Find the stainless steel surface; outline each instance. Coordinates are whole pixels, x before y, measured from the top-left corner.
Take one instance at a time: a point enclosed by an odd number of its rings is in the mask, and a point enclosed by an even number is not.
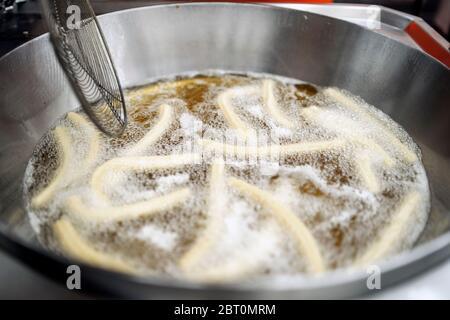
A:
[[[380,25],[376,28],[373,31],[416,48],[420,48],[410,36],[405,32],[405,28],[414,21],[422,27],[438,43],[445,48],[449,48],[449,43],[438,33],[432,28],[421,18],[402,12],[382,6],[376,6],[380,11],[379,21]],[[339,4],[329,5],[307,4],[285,3],[275,4],[277,6],[316,13],[358,24],[362,26],[366,26],[370,15],[369,6],[358,4]]]
[[[124,87],[140,84],[150,78],[194,70],[219,69],[242,71],[268,72],[301,79],[322,85],[334,85],[349,90],[388,113],[408,131],[422,147],[426,167],[433,193],[433,207],[432,216],[420,244],[413,250],[380,265],[384,287],[418,273],[447,258],[450,253],[450,234],[448,230],[450,215],[450,148],[448,141],[450,134],[450,111],[447,106],[450,99],[450,73],[448,69],[420,51],[357,25],[316,14],[264,6],[228,4],[187,4],[134,9],[102,16],[100,21],[111,49]],[[48,37],[42,37],[28,43],[0,60],[0,244],[10,252],[42,272],[65,283],[67,261],[43,250],[36,242],[25,214],[21,196],[21,181],[25,165],[36,143],[54,121],[65,112],[77,107],[77,103],[51,49]],[[341,297],[367,293],[365,271],[343,271],[313,279],[298,278],[285,283],[264,283],[218,287],[208,287],[152,278],[145,279],[122,276],[82,265],[85,288],[103,290],[124,296],[155,297],[255,297],[282,298],[317,297]]]
[[[107,45],[95,14],[88,0],[41,0],[43,10],[50,32],[50,37],[56,53],[63,68],[84,110],[100,130],[111,136],[119,136],[125,129],[127,121],[125,101],[120,83]]]

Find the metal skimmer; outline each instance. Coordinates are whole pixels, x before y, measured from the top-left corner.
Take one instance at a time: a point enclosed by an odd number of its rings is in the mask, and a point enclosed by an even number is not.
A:
[[[112,136],[118,136],[124,131],[127,122],[126,107],[122,90],[109,50],[94,12],[88,0],[41,0],[42,4],[49,27],[52,42],[60,62],[84,110],[101,131]]]

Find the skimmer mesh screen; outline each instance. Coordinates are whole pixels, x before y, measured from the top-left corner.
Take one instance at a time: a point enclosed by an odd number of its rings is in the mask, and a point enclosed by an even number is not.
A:
[[[44,10],[49,26],[52,42],[58,57],[84,110],[98,127],[108,135],[117,136],[122,133],[126,125],[126,108],[122,90],[111,56],[100,27],[92,8],[87,0],[42,0]]]

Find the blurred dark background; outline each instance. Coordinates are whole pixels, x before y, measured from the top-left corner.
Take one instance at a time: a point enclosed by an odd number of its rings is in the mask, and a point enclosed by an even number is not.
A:
[[[0,0],[0,56],[8,52],[23,43],[45,32],[46,28],[40,16],[40,8],[38,0]],[[449,41],[450,41],[450,0],[355,0],[351,1],[341,0],[335,0],[334,3],[349,3],[372,4],[382,5],[421,17]],[[97,14],[100,14],[127,8],[163,3],[178,2],[185,2],[187,1],[118,0],[90,0]],[[285,2],[297,2],[288,0]]]

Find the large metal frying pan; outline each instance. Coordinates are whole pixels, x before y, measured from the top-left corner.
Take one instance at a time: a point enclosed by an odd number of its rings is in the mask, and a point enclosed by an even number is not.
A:
[[[337,86],[349,90],[387,113],[404,127],[421,146],[433,195],[432,214],[426,229],[416,248],[380,265],[384,287],[420,272],[447,258],[450,254],[450,121],[450,70],[422,52],[359,26],[339,20],[310,13],[260,5],[198,4],[155,6],[118,12],[99,17],[122,83],[126,87],[145,83],[147,79],[194,70],[217,69],[244,71],[267,72],[300,79],[323,85]],[[26,163],[39,139],[62,114],[79,106],[55,57],[48,36],[44,35],[26,44],[0,59],[0,245],[13,255],[65,285],[67,265],[73,263],[42,248],[36,240],[26,214],[22,197],[22,179]],[[208,297],[259,298],[344,297],[357,295],[366,291],[366,273],[362,271],[340,271],[314,279],[301,278],[284,283],[258,283],[250,285],[205,286],[158,278],[140,278],[122,275],[81,265],[83,288],[103,291],[114,295],[132,297]]]

